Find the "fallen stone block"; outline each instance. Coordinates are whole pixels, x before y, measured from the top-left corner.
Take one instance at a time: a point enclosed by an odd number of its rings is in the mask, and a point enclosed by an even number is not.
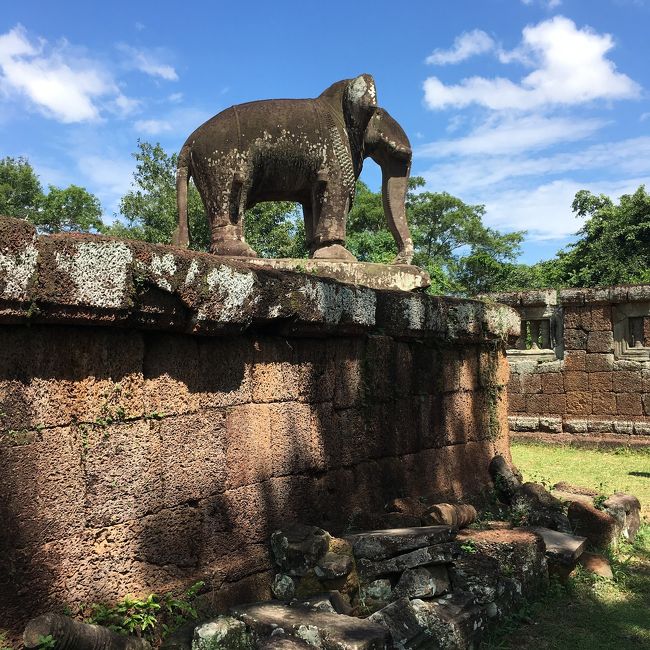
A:
[[[360,584],[358,596],[358,601],[359,613],[362,615],[370,614],[382,608],[393,600],[393,587],[390,579],[386,578],[380,578],[369,582]]]
[[[213,620],[199,625],[195,628],[192,646],[192,650],[255,650],[256,644],[253,636],[244,623],[236,618],[229,616],[220,616]]]
[[[294,524],[272,533],[271,538],[271,547],[275,561],[282,571],[291,576],[303,576],[316,565],[319,560],[327,553],[331,537],[329,533],[318,527],[299,524]]]
[[[598,554],[583,552],[579,559],[580,565],[586,570],[599,576],[610,579],[613,579],[613,573],[609,561],[603,556]]]
[[[296,590],[296,586],[292,577],[286,574],[276,574],[271,586],[271,590],[275,598],[282,600],[290,600],[294,597]]]
[[[380,624],[390,631],[394,647],[406,650],[423,649],[465,650],[478,644],[485,625],[481,608],[475,604],[471,594],[459,592],[429,601],[418,599],[401,598],[370,616],[369,620]]]
[[[254,633],[257,638],[269,637],[275,630],[281,629],[287,636],[301,640],[312,646],[334,650],[383,650],[387,646],[388,636],[384,627],[370,620],[326,612],[314,611],[304,607],[294,607],[271,601],[237,606],[230,610],[231,615],[246,624]]]
[[[257,646],[257,650],[307,650],[314,647],[299,639],[281,633],[279,634],[275,634],[268,638],[260,641]]]
[[[324,579],[333,579],[347,576],[353,570],[353,560],[351,556],[328,551],[317,563],[314,570],[318,577]]]
[[[352,609],[349,599],[337,590],[312,595],[306,598],[294,600],[290,604],[291,606],[304,607],[317,611],[323,611],[333,613],[351,615]]]
[[[569,520],[563,511],[563,506],[560,500],[556,498],[542,485],[528,482],[523,485],[521,489],[512,500],[513,507],[521,514],[527,524],[557,530],[568,533],[572,530]]]
[[[568,510],[568,517],[572,527],[576,534],[585,537],[593,548],[605,548],[616,543],[619,534],[620,528],[618,521],[609,513],[598,509],[593,505],[577,501],[570,502]]]
[[[453,543],[446,543],[415,550],[405,554],[379,561],[374,561],[363,558],[357,560],[357,567],[361,579],[365,582],[383,576],[402,572],[408,569],[431,564],[435,565],[451,563],[460,553],[458,545]]]
[[[546,555],[548,559],[566,566],[574,566],[580,556],[584,550],[587,543],[587,538],[557,531],[542,527],[531,527],[526,529],[536,533],[541,536],[545,544],[546,550]]]
[[[633,542],[641,525],[640,511],[641,507],[638,498],[633,495],[622,493],[616,493],[603,502],[603,506],[606,512],[616,519],[620,528],[620,534],[626,539]]]
[[[370,531],[348,536],[344,538],[352,544],[354,558],[363,558],[371,560],[381,560],[416,549],[427,547],[432,545],[451,541],[456,534],[450,526],[428,526],[424,527],[402,528]]]
[[[136,637],[120,635],[103,626],[81,623],[63,615],[48,612],[29,621],[23,635],[23,643],[25,648],[42,648],[42,641],[44,637],[53,637],[56,650],[150,650],[151,646],[147,641]]]
[[[414,598],[427,598],[441,595],[450,591],[450,579],[446,566],[430,566],[428,567],[419,567],[412,569],[408,569],[403,572],[393,591],[392,598],[395,599],[403,597]]]

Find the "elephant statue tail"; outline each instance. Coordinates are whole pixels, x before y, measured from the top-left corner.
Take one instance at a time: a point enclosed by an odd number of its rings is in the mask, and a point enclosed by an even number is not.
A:
[[[177,204],[178,219],[177,226],[172,238],[172,244],[179,247],[187,248],[189,244],[188,217],[187,197],[188,193],[188,184],[190,175],[189,164],[190,146],[186,143],[181,150],[178,158],[176,180]]]

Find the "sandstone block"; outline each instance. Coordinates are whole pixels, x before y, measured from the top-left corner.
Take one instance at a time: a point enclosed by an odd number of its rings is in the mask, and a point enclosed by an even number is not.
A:
[[[561,373],[547,373],[542,375],[542,389],[545,394],[560,394],[564,393],[564,381]]]
[[[274,532],[271,536],[271,546],[275,562],[284,572],[291,576],[303,576],[311,569],[315,567],[319,560],[326,554],[329,547],[331,536],[325,531],[317,527],[298,524],[294,524]]]
[[[587,348],[587,353],[608,353],[612,351],[613,345],[613,333],[610,331],[592,331],[588,333]]]
[[[641,372],[625,371],[616,371],[612,373],[612,383],[614,392],[619,393],[627,393],[642,392],[643,388],[642,377]]]
[[[509,424],[512,431],[537,431],[539,428],[539,417],[529,416],[518,416],[513,418],[509,418]]]
[[[508,384],[508,391],[509,395],[518,394],[523,393],[523,389],[522,374],[512,372]]]
[[[586,350],[587,348],[588,333],[581,329],[564,329],[564,345],[566,350]]]
[[[590,329],[600,331],[611,331],[612,329],[611,306],[607,305],[598,305],[591,308],[591,312],[592,320]]]
[[[592,398],[591,393],[587,392],[567,392],[566,396],[567,400],[567,415],[590,415],[592,412]]]
[[[558,417],[540,417],[540,426],[539,430],[544,432],[555,433],[562,433],[563,427],[562,418]],[[551,411],[550,407],[548,411]]]
[[[641,395],[640,393],[616,393],[616,398],[617,414],[627,416],[643,416],[643,405]]]
[[[604,556],[597,554],[587,552],[583,552],[579,559],[579,562],[584,569],[599,576],[609,579],[613,579],[614,576],[609,562]]]
[[[407,569],[434,564],[443,564],[451,562],[458,554],[458,548],[456,544],[450,543],[445,543],[418,549],[390,558],[374,561],[363,558],[357,559],[357,568],[362,579],[366,582],[387,575],[400,573]]]
[[[460,592],[429,601],[418,599],[401,598],[371,616],[369,619],[380,624],[390,631],[393,644],[397,647],[408,649],[429,647],[450,650],[472,647],[478,642],[486,622],[482,617],[480,608],[475,604],[471,594]]]
[[[379,530],[359,533],[345,538],[352,546],[355,558],[363,558],[375,561],[398,555],[417,549],[421,549],[432,545],[451,541],[455,534],[450,526],[427,526],[416,528],[405,528],[389,530]]]
[[[614,393],[610,392],[593,392],[592,397],[592,413],[595,415],[614,415],[617,413],[616,398]]]
[[[565,307],[564,314],[564,329],[582,329],[586,331],[592,329],[592,310],[588,307],[573,306],[569,307]]]
[[[574,501],[569,505],[568,516],[574,531],[579,535],[588,539],[590,545],[595,548],[605,548],[616,542],[618,536],[619,528],[616,519],[605,511],[599,510],[592,505],[582,502]]]
[[[539,414],[548,413],[549,405],[549,395],[537,394],[539,395],[526,395],[526,412],[531,413]]]
[[[548,412],[553,414],[564,415],[567,409],[566,395],[549,395],[548,402]]]
[[[192,650],[214,650],[218,648],[226,650],[254,650],[256,646],[253,636],[242,621],[229,616],[220,616],[212,621],[198,625],[195,629],[192,645]]]
[[[333,579],[345,577],[353,570],[353,561],[351,556],[330,551],[320,558],[314,568],[316,575],[322,579]]]
[[[589,388],[588,374],[586,372],[576,371],[568,371],[564,373],[564,385],[567,392],[582,391],[587,391]]]
[[[608,372],[593,372],[588,374],[589,390],[593,392],[612,392],[612,376],[616,373]]]
[[[400,577],[391,597],[395,599],[403,597],[412,598],[427,598],[440,595],[446,593],[450,588],[450,580],[446,566],[433,566],[429,567],[419,567],[405,570]]]
[[[393,499],[386,504],[385,508],[387,512],[396,512],[403,513],[417,517],[421,517],[427,509],[427,506],[422,499],[413,497],[405,497]]]
[[[572,419],[568,420],[565,420],[563,425],[564,429],[567,433],[578,434],[586,434],[588,431],[588,422],[585,420]]]
[[[640,527],[640,501],[633,495],[622,493],[615,493],[606,500],[603,504],[604,509],[617,520],[621,529],[621,534],[628,540],[633,541]]]
[[[516,413],[526,412],[526,396],[522,394],[508,394],[508,408],[509,412]]]
[[[564,354],[564,367],[566,371],[575,371],[582,372],[586,371],[586,350],[567,350]]]
[[[526,395],[530,395],[540,393],[542,389],[541,375],[536,373],[534,374],[527,374],[521,375],[522,379],[522,390]]]
[[[532,527],[530,530],[541,536],[546,546],[546,554],[549,559],[564,565],[574,566],[585,547],[587,542],[587,538],[568,534],[542,527]]]
[[[605,353],[588,353],[585,358],[585,368],[587,372],[603,372],[612,371],[614,368],[614,355]]]
[[[245,623],[258,636],[270,636],[277,628],[282,628],[287,635],[305,641],[309,644],[333,650],[372,650],[385,647],[387,636],[385,628],[371,620],[326,612],[314,611],[304,607],[292,607],[275,602],[264,602],[238,606],[231,609],[231,615]]]

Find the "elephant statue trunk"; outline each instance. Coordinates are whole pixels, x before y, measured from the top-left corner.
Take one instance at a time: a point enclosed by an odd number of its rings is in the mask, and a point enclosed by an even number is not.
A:
[[[411,162],[411,146],[403,130],[387,112],[377,106],[375,84],[371,75],[363,74],[356,78],[336,82],[315,99],[261,101],[233,106],[210,119],[191,134],[180,151],[177,174],[177,200],[179,220],[173,243],[180,246],[188,246],[187,209],[187,182],[193,178],[205,206],[211,229],[211,252],[219,255],[257,256],[243,238],[244,211],[259,202],[286,200],[302,203],[307,243],[312,258],[346,260],[356,259],[345,248],[345,224],[365,157],[371,156],[382,168],[382,189],[385,217],[397,244],[398,254],[394,263],[409,264],[414,252],[406,218],[405,201]]]

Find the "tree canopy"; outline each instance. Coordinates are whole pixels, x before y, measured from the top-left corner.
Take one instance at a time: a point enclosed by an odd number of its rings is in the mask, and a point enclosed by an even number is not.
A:
[[[75,185],[62,189],[52,185],[48,185],[48,192],[44,193],[37,175],[27,159],[6,157],[0,160],[0,214],[22,218],[30,221],[37,226],[40,232],[48,233],[69,232],[103,232],[105,228],[101,218],[102,210],[98,198],[82,187]]]

